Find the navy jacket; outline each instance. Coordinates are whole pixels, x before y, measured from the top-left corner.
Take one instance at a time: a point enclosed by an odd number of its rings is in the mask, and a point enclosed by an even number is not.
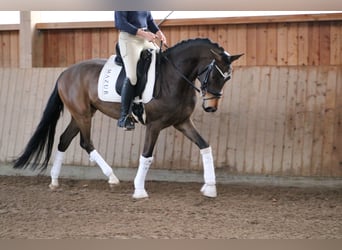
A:
[[[153,19],[150,11],[115,11],[115,24],[116,28],[120,30],[128,33],[134,35],[136,35],[138,29],[141,28],[146,28],[153,33],[156,33],[159,29],[157,25],[155,23]]]

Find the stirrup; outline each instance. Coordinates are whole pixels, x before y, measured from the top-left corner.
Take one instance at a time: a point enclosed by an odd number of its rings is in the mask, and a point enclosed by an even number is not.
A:
[[[135,128],[135,122],[133,117],[130,114],[123,118],[120,118],[118,121],[118,127],[121,127],[125,129],[126,130],[134,130]]]

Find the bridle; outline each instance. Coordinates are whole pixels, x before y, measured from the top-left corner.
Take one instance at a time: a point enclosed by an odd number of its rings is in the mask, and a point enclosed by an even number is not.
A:
[[[232,71],[230,70],[227,72],[223,72],[216,63],[215,59],[213,59],[211,63],[204,68],[197,76],[197,79],[200,81],[201,85],[201,92],[203,97],[207,92],[211,94],[213,96],[212,97],[204,99],[205,100],[213,99],[217,99],[221,98],[222,94],[222,90],[221,92],[215,92],[209,89],[209,83],[208,83],[210,75],[211,74],[213,70],[215,70],[222,76],[223,80],[223,82],[225,82],[231,79]],[[200,77],[205,74],[204,78]]]
[[[176,71],[187,83],[204,97],[206,93],[209,93],[213,96],[209,98],[205,98],[204,100],[216,99],[220,99],[222,95],[222,92],[215,92],[209,89],[209,79],[210,75],[214,69],[220,74],[223,79],[223,83],[231,79],[232,71],[230,70],[227,72],[223,72],[216,63],[215,59],[214,59],[206,66],[205,66],[203,70],[198,73],[196,77],[199,81],[201,83],[201,87],[199,88],[194,85],[194,83],[189,80],[178,68],[174,63],[174,62],[170,61],[167,56],[165,56],[161,51],[160,53],[164,59],[172,65]],[[201,75],[205,75],[203,79],[202,79]]]

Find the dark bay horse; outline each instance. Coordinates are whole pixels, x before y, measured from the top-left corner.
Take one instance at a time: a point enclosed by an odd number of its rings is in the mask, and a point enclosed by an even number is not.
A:
[[[211,147],[195,128],[190,117],[194,110],[196,101],[196,90],[200,92],[203,100],[203,109],[207,112],[213,112],[217,110],[218,104],[225,83],[231,78],[232,70],[231,64],[242,55],[229,55],[223,48],[207,39],[191,39],[179,43],[163,52],[159,64],[159,76],[156,81],[156,87],[159,94],[144,106],[146,114],[146,127],[144,147],[140,157],[138,170],[134,182],[135,189],[133,198],[144,198],[148,196],[144,186],[145,178],[153,159],[153,151],[160,131],[166,127],[173,126],[198,146],[201,153],[203,164],[204,184],[201,191],[207,197],[217,197],[215,173]],[[94,59],[81,62],[71,66],[61,73],[57,80],[56,84],[43,113],[41,120],[23,152],[14,162],[14,168],[25,168],[29,166],[33,169],[39,168],[44,171],[47,167],[52,151],[56,125],[65,105],[72,116],[70,123],[60,137],[58,148],[51,170],[51,181],[50,188],[54,189],[59,186],[58,179],[63,160],[64,154],[74,137],[79,133],[81,137],[80,146],[88,152],[91,161],[95,161],[109,180],[110,185],[119,183],[118,179],[114,174],[112,169],[96,150],[92,142],[90,133],[93,114],[98,110],[111,118],[119,119],[120,103],[104,102],[99,99],[97,91],[97,85],[100,72],[107,60]],[[201,84],[200,89],[194,85],[197,78]]]

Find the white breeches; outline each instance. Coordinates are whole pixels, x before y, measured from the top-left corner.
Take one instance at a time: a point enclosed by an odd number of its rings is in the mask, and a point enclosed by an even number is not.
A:
[[[137,81],[137,74],[136,70],[137,66],[137,63],[140,57],[141,51],[145,49],[158,49],[158,48],[154,43],[150,42],[143,38],[136,36],[130,34],[122,31],[119,34],[119,44],[121,56],[123,60],[125,67],[127,77],[129,78],[132,85],[135,85]]]

